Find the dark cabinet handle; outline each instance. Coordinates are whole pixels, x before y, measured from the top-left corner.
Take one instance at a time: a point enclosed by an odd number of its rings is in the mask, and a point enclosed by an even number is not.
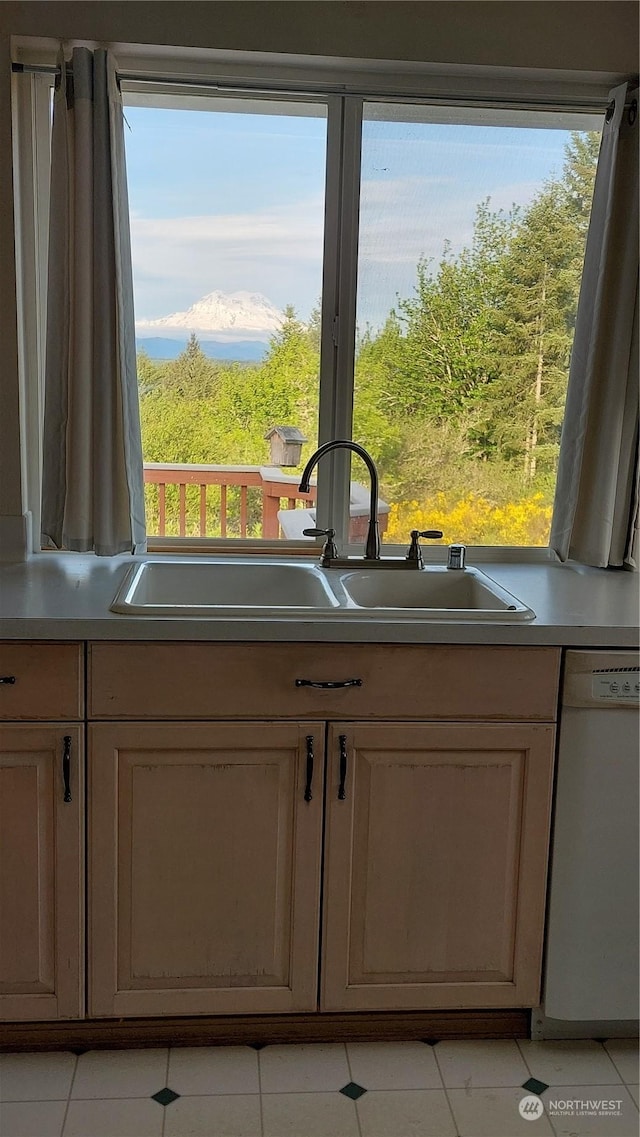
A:
[[[64,802],[68,803],[72,801],[70,782],[70,766],[71,744],[72,741],[71,736],[64,736],[63,743],[64,745],[62,763],[62,768],[64,791]]]
[[[11,685],[15,684],[16,680],[16,676],[7,676],[1,677],[0,675],[0,684],[7,684]]]
[[[338,800],[345,800],[346,797],[345,784],[347,773],[347,739],[345,735],[339,735],[340,756],[339,767],[339,777]]]
[[[314,748],[313,750],[314,738],[312,734],[306,737],[306,782],[304,794],[304,800],[309,803],[312,799],[312,786],[314,762]]]
[[[350,687],[361,687],[363,682],[362,679],[355,678],[341,681],[314,681],[307,679],[295,679],[295,687],[311,687],[321,689],[336,689]]]

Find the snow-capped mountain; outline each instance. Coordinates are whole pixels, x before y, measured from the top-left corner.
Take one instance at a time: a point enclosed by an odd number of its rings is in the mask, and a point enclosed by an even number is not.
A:
[[[215,338],[222,341],[247,340],[265,340],[282,326],[283,314],[263,294],[241,291],[229,294],[216,290],[204,296],[185,311],[173,313],[157,319],[136,321],[136,331],[138,336],[151,334],[160,335],[180,332],[194,332],[202,339]]]

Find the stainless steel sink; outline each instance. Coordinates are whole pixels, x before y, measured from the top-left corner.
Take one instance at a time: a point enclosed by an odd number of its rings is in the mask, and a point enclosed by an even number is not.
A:
[[[407,616],[409,611],[414,618],[492,621],[499,620],[519,621],[533,619],[536,614],[478,569],[451,570],[438,566],[430,566],[419,571],[395,572],[357,570],[341,574],[341,584],[348,599],[350,608],[364,610],[379,617]]]
[[[322,570],[312,564],[270,563],[229,560],[223,561],[178,559],[143,562],[132,567],[116,596],[110,610],[120,613],[151,615],[209,615],[224,612],[255,610],[260,616],[272,611],[278,612],[301,610],[319,612],[338,608],[339,602],[329,585]]]

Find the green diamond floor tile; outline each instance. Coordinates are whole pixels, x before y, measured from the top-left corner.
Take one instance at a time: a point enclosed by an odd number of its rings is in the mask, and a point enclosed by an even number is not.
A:
[[[527,1090],[534,1094],[539,1095],[547,1089],[549,1085],[531,1076],[522,1086],[522,1088]]]
[[[154,1100],[163,1106],[167,1106],[180,1097],[180,1095],[168,1087],[166,1087],[152,1095],[152,1099]]]
[[[339,1092],[354,1101],[358,1100],[362,1096],[368,1091],[365,1088],[354,1082],[351,1082],[341,1088]]]

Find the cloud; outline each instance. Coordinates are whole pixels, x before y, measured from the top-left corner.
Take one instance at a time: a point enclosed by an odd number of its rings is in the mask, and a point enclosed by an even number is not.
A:
[[[380,265],[409,264],[413,267],[422,256],[440,258],[445,240],[450,240],[454,248],[460,248],[471,239],[476,202],[475,197],[458,193],[447,193],[447,186],[454,184],[452,180],[409,177],[387,181],[368,180],[363,183],[361,197],[360,244],[360,260],[363,265],[372,264]]]
[[[477,188],[461,185],[451,178],[423,178],[411,176],[403,179],[376,180],[372,179],[363,182],[361,194],[360,259],[362,265],[415,265],[421,257],[440,259],[445,242],[449,242],[455,254],[472,241],[475,213],[479,202]],[[503,186],[490,196],[490,209],[497,211],[528,203],[540,188],[539,182],[523,181]],[[446,192],[452,186],[455,192]]]
[[[315,242],[322,239],[322,213],[314,217],[314,210],[297,212],[272,211],[268,213],[192,216],[154,219],[133,218],[132,231],[138,244],[164,242],[179,246],[197,241],[228,245],[241,249],[245,246],[268,245],[271,251],[278,251],[280,244],[274,249],[275,243],[284,242],[287,247],[296,247],[304,254],[308,249],[308,241]]]
[[[298,295],[303,294],[304,307],[311,307],[320,292],[321,282],[324,219],[322,194],[287,207],[276,207],[254,212],[159,218],[131,217],[132,252],[138,319],[150,319],[187,307],[214,288],[227,292],[245,290],[261,292],[281,308],[288,302],[298,303]]]
[[[520,206],[527,205],[542,188],[541,182],[532,180],[512,183],[502,186],[491,194],[490,201],[490,208],[496,211],[500,209],[509,210],[515,205]]]
[[[368,205],[393,207],[402,201],[424,195],[431,190],[442,190],[455,185],[455,179],[451,177],[409,175],[399,178],[382,178],[362,177],[361,199],[366,201]]]

